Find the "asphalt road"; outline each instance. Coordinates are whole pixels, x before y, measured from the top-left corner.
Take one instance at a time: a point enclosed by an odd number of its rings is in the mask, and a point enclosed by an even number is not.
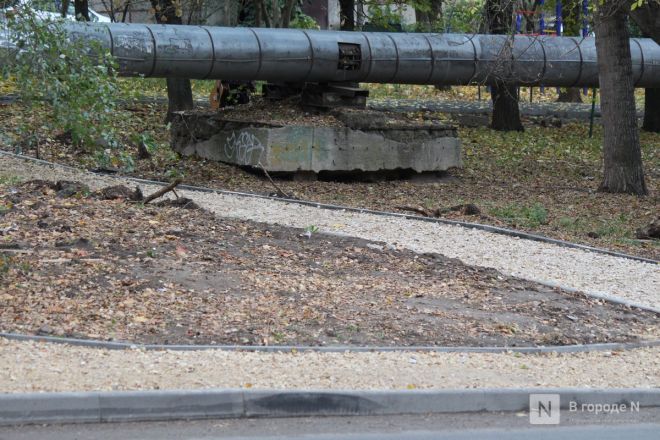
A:
[[[627,413],[595,416],[587,414],[562,412],[561,425],[545,426],[530,425],[527,413],[513,414],[509,413],[445,414],[421,416],[296,418],[210,420],[182,422],[131,423],[6,427],[0,427],[0,440],[107,440],[130,439],[153,440],[180,439],[190,440],[233,439],[259,439],[263,440],[298,439],[315,440],[356,439],[375,440],[410,439],[414,440],[515,439],[555,440],[560,439],[592,439],[606,440],[613,439],[660,440],[660,408],[642,410],[638,413]]]

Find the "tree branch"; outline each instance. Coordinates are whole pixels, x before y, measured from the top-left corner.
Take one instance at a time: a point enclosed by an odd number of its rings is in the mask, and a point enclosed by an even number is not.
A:
[[[146,197],[143,202],[145,205],[171,191],[182,182],[182,179],[177,179],[173,181],[173,182],[157,191]]]

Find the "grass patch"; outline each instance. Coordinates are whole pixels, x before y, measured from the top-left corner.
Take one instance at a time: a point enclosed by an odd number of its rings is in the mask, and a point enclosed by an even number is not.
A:
[[[490,214],[514,226],[522,226],[532,228],[547,224],[548,222],[548,212],[544,206],[538,203],[531,206],[523,206],[516,204],[510,204],[503,207],[498,207],[490,209]]]
[[[594,128],[594,137],[588,138],[588,123],[572,122],[560,128],[548,128],[537,126],[527,126],[524,132],[496,132],[485,127],[473,128],[463,127],[459,129],[459,136],[462,141],[464,160],[464,168],[467,173],[485,174],[522,182],[533,180],[543,180],[547,176],[553,180],[559,178],[569,181],[598,180],[602,177],[602,127],[598,123]],[[654,133],[640,131],[640,140],[644,165],[647,176],[657,176],[660,171],[660,136]]]
[[[8,273],[10,268],[12,265],[12,257],[9,256],[4,254],[0,254],[0,274],[4,274]]]
[[[454,86],[440,90],[431,85],[388,84],[364,83],[359,85],[370,90],[369,98],[378,100],[383,99],[418,99],[422,100],[439,99],[466,101],[479,101],[479,88],[475,86]],[[166,78],[118,78],[118,91],[121,98],[142,98],[167,97]],[[191,80],[193,95],[196,99],[207,99],[215,85],[215,80]],[[545,102],[555,102],[558,96],[555,87],[545,88],[544,93],[540,93],[540,88],[534,87],[532,93],[534,103]],[[16,93],[16,84],[14,78],[8,78],[0,79],[0,94]],[[643,89],[635,89],[635,97],[638,107],[643,108],[645,95]],[[529,102],[530,87],[520,87],[521,102]],[[486,87],[480,87],[481,101],[490,101],[490,96]],[[265,82],[256,80],[257,92],[261,93],[261,87]],[[583,103],[591,103],[591,96],[582,95]],[[599,102],[599,94],[596,101]]]
[[[568,124],[561,129],[551,129],[533,126],[529,127],[523,132],[496,132],[485,127],[475,128],[460,128],[460,134],[465,150],[466,168],[483,167],[489,168],[496,167],[501,171],[512,170],[518,171],[518,176],[527,174],[524,168],[544,169],[555,168],[560,161],[565,171],[573,173],[585,164],[593,164],[600,161],[602,140],[602,130],[597,126],[594,138],[588,138],[588,126],[581,124]]]
[[[631,224],[633,219],[627,214],[623,212],[608,218],[596,218],[588,219],[576,217],[562,217],[557,220],[556,225],[563,230],[579,234],[589,235],[595,238],[616,238],[630,240],[634,239]]]
[[[0,185],[16,185],[22,182],[24,180],[23,179],[17,176],[13,175],[0,175]]]
[[[567,217],[563,217],[558,220],[559,225],[563,228],[567,228],[566,229],[575,227],[579,221],[579,219],[575,218]]]
[[[0,276],[4,276],[9,275],[10,271],[26,275],[32,271],[32,267],[30,263],[26,261],[22,261],[16,257],[15,257],[0,253]]]
[[[167,97],[167,88],[166,79],[162,78],[118,78],[119,96],[124,99],[134,99],[157,98]],[[191,86],[194,99],[199,100],[209,100],[210,95],[215,88],[216,80],[191,80]],[[265,81],[256,81],[256,93],[261,93],[261,88]]]
[[[369,89],[369,98],[378,100],[387,99],[417,99],[421,100],[440,99],[459,101],[479,101],[479,88],[476,86],[454,86],[444,89],[438,89],[432,85],[387,84],[364,83],[359,86]],[[534,88],[533,93],[533,102],[554,102],[558,96],[554,88],[546,88],[545,93],[541,94],[538,88]],[[490,96],[486,87],[480,87],[481,101],[490,101]],[[529,87],[521,87],[521,93],[522,101],[529,101]]]
[[[162,78],[120,78],[117,80],[119,96],[124,99],[138,99],[162,97],[167,97],[167,90],[166,79]],[[191,85],[193,88],[193,94],[195,97],[195,92],[200,93],[199,86],[200,81],[192,81]],[[212,86],[208,86],[209,94]]]
[[[632,238],[632,231],[628,228],[628,223],[623,223],[615,220],[607,222],[603,222],[594,230],[595,234],[599,237],[617,237]]]

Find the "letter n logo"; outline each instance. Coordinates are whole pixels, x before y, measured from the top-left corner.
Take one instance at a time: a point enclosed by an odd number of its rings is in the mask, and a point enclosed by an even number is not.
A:
[[[530,424],[560,424],[560,394],[529,394],[529,412]]]

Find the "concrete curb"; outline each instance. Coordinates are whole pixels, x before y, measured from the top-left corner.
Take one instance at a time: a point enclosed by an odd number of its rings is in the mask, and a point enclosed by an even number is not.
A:
[[[575,294],[580,294],[589,297],[602,300],[614,304],[625,306],[631,308],[635,308],[658,314],[660,314],[660,308],[654,307],[625,299],[608,293],[593,291],[586,291],[575,288],[551,281],[526,278],[526,280],[533,282],[552,288],[563,290]]]
[[[660,407],[660,389],[587,389],[565,388],[524,388],[520,389],[484,389],[408,391],[245,390],[241,389],[105,392],[0,394],[0,425],[16,425],[46,423],[86,423],[179,420],[219,418],[291,417],[308,416],[355,416],[412,414],[482,412],[508,412],[529,411],[529,394],[560,394],[561,409],[567,409],[574,401],[579,409],[584,405],[626,405],[629,411],[632,403],[640,408]]]
[[[303,346],[281,345],[262,346],[240,345],[148,344],[142,344],[118,341],[107,341],[49,336],[39,336],[0,332],[0,338],[11,340],[61,344],[112,350],[126,350],[130,349],[151,350],[191,351],[210,350],[257,352],[318,352],[322,353],[369,352],[426,352],[449,353],[516,353],[527,354],[550,353],[575,353],[601,351],[616,351],[660,347],[660,340],[656,340],[622,343],[602,343],[578,345],[550,346],[505,347],[433,346]]]

